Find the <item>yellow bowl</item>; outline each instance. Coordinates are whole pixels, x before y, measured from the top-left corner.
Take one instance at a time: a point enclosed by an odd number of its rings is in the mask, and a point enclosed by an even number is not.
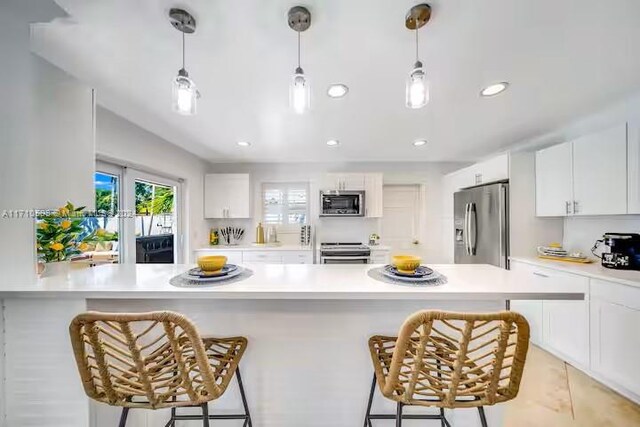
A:
[[[203,272],[208,273],[213,273],[221,270],[225,265],[227,261],[227,257],[225,256],[211,255],[213,256],[203,256],[198,258],[198,265],[202,270]]]
[[[397,255],[392,257],[392,264],[396,267],[399,272],[409,274],[414,273],[421,263],[421,258],[417,256],[407,255]]]

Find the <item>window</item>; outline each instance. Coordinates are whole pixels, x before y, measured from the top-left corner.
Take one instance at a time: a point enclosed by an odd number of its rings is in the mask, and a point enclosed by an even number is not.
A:
[[[304,183],[264,183],[262,195],[263,205],[263,223],[267,225],[301,225],[307,223],[309,214],[308,191],[308,184]]]

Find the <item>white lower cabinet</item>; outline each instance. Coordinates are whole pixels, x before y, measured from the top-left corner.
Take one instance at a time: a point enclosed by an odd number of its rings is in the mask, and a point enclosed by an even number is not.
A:
[[[640,289],[593,279],[591,285],[592,296],[590,305],[591,325],[591,369],[599,376],[610,381],[623,388],[622,393],[625,389],[640,397]]]
[[[577,301],[511,301],[511,309],[524,315],[530,323],[531,339],[535,344],[543,347],[575,365],[582,367],[589,367],[589,279],[582,276],[516,262],[511,262],[511,270],[520,276],[522,281],[530,281],[541,284],[556,283],[562,287],[585,293],[585,300]]]
[[[371,264],[389,264],[390,262],[390,250],[388,249],[378,249],[372,248],[371,253]]]
[[[313,252],[310,250],[281,250],[273,249],[261,251],[251,250],[234,250],[216,249],[213,248],[209,249],[196,250],[196,258],[205,255],[222,255],[227,257],[229,263],[236,264],[248,263],[259,264],[313,264]]]
[[[640,288],[591,278],[512,260],[511,269],[513,273],[519,275],[519,281],[548,281],[561,284],[585,293],[585,301],[511,301],[511,309],[524,315],[530,324],[532,342],[567,362],[575,366],[633,400],[640,403],[640,326]]]

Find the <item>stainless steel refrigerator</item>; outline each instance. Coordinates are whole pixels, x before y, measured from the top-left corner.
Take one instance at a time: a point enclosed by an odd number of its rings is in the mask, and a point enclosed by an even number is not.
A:
[[[508,182],[499,182],[465,189],[455,193],[454,198],[455,264],[490,264],[504,268],[508,268],[509,245],[509,220],[508,215],[509,187]]]

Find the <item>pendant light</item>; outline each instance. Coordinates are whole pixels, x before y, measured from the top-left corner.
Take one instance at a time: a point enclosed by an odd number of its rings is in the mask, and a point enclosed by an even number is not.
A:
[[[196,26],[195,18],[185,10],[174,8],[169,11],[169,19],[174,28],[182,33],[182,68],[178,71],[178,75],[173,79],[172,86],[172,110],[183,115],[195,115],[197,108],[197,100],[200,95],[195,84],[189,75],[185,68],[185,34],[191,34],[195,32]]]
[[[288,23],[290,28],[297,32],[297,55],[298,63],[291,81],[289,92],[290,106],[297,114],[302,114],[310,108],[310,84],[300,64],[300,36],[301,32],[305,31],[311,26],[311,14],[305,7],[297,6],[290,9],[288,13]]]
[[[405,19],[405,24],[408,29],[415,31],[416,53],[416,60],[413,68],[406,82],[406,106],[413,109],[418,109],[424,107],[429,101],[430,94],[429,93],[430,89],[428,80],[421,61],[419,59],[419,47],[418,30],[428,22],[431,16],[431,7],[427,4],[420,4],[411,8]]]

